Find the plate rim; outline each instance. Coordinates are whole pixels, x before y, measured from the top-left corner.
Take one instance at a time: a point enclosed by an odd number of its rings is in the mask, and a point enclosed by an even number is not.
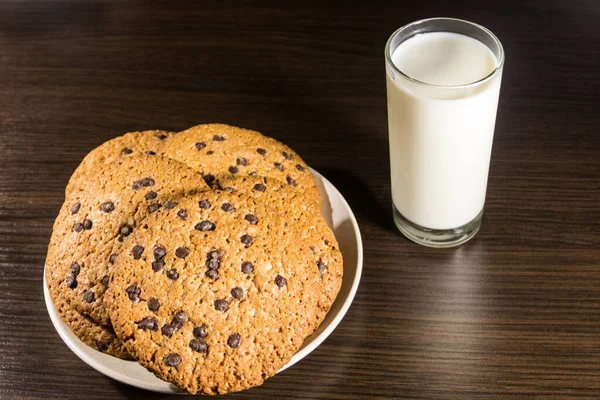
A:
[[[58,311],[55,307],[49,293],[46,280],[46,266],[44,263],[43,280],[43,291],[47,311],[53,326],[61,339],[76,356],[89,366],[100,373],[122,383],[142,389],[160,393],[188,393],[169,382],[155,378],[166,385],[162,387],[149,387],[149,384],[124,373],[110,366],[87,353],[84,349],[96,350],[90,347],[80,340],[60,318]],[[329,180],[313,168],[309,167],[312,174],[323,182],[323,187],[330,186],[339,197],[347,213],[353,229],[356,249],[356,266],[354,279],[350,287],[348,294],[338,312],[322,332],[306,346],[295,353],[289,361],[276,374],[280,373],[302,360],[324,342],[337,327],[345,316],[354,300],[362,276],[363,262],[363,252],[362,237],[357,220],[352,209],[343,195]],[[136,363],[136,360],[122,360],[98,351],[98,355],[114,358],[117,362]]]

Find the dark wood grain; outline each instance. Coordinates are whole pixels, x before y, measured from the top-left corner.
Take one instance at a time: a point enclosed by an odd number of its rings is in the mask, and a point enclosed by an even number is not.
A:
[[[356,212],[364,240],[364,275],[353,306],[335,332],[306,359],[258,387],[230,398],[326,398],[503,399],[600,398],[600,17],[600,3],[594,0],[509,2],[455,1],[412,2],[406,1],[326,4],[306,1],[296,7],[282,2],[178,2],[44,1],[1,1],[0,7],[0,398],[164,398],[118,383],[89,368],[64,346],[47,317],[42,294],[42,270],[53,221],[63,199],[66,181],[83,156],[97,144],[127,131],[155,128],[178,130],[200,123],[220,121],[256,129],[288,143],[338,187]],[[501,39],[507,53],[483,227],[472,242],[452,250],[432,250],[410,243],[394,229],[391,217],[383,51],[385,40],[396,28],[412,20],[441,15],[460,17],[486,25]]]

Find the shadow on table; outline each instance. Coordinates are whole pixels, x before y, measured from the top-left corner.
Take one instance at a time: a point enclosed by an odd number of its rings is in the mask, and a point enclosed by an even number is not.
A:
[[[334,168],[323,168],[318,171],[336,187],[344,197],[350,206],[357,218],[365,216],[373,222],[389,231],[396,233],[397,231],[394,225],[392,215],[390,208],[382,203],[373,193],[372,189],[362,180],[348,171]]]

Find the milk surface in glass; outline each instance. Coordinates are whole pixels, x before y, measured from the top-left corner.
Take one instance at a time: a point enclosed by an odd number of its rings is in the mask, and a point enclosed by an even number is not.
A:
[[[501,78],[499,74],[479,84],[468,85],[488,77],[499,63],[491,50],[478,40],[462,34],[443,32],[431,32],[416,35],[402,42],[391,54],[392,63],[406,76],[387,74],[387,86],[392,196],[395,207],[408,220],[423,227],[439,230],[457,228],[472,221],[483,209],[485,198],[490,157]]]

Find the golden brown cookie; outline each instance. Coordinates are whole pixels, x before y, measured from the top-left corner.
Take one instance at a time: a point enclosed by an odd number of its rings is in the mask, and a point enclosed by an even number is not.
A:
[[[221,180],[235,176],[254,175],[265,176],[278,179],[288,185],[294,187],[306,195],[308,200],[320,205],[320,194],[314,178],[305,162],[292,150],[288,146],[258,132],[221,124],[207,124],[193,127],[176,135],[166,146],[164,150],[166,155],[185,163],[203,175],[208,184],[217,183]]]
[[[162,155],[165,146],[176,133],[159,130],[150,130],[138,132],[130,132],[105,142],[87,154],[73,174],[69,182],[65,191],[67,195],[73,190],[73,182],[92,172],[92,175],[99,165],[109,166],[113,163],[133,157],[143,155],[149,156],[154,155]]]
[[[312,331],[319,316],[319,303],[327,295],[321,291],[321,273],[315,262],[312,250],[300,237],[301,223],[282,215],[242,192],[213,191],[185,197],[174,210],[162,209],[144,219],[123,248],[121,254],[116,260],[106,298],[115,330],[133,356],[144,366],[161,378],[174,383],[192,393],[200,392],[210,394],[233,392],[258,385],[285,365]]]
[[[183,195],[209,189],[202,178],[195,172],[183,164],[171,159],[156,155],[137,155],[108,164],[98,164],[84,175],[75,177],[71,180],[72,190],[66,199],[55,222],[46,260],[46,278],[50,294],[55,304],[64,302],[79,313],[104,326],[110,326],[109,314],[103,303],[103,295],[108,285],[111,266],[118,254],[118,250],[130,234],[138,228],[139,220],[163,207],[174,207],[178,198]]]

